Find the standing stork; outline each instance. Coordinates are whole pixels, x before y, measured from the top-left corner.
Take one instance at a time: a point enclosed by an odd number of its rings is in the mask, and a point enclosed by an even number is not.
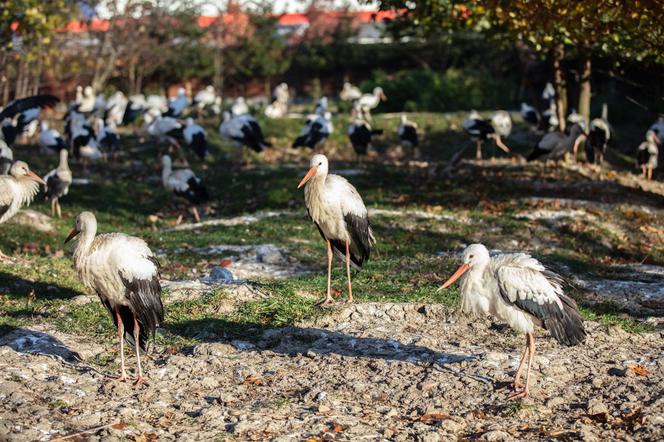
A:
[[[524,102],[521,103],[520,113],[523,119],[529,126],[532,131],[537,131],[542,129],[542,124],[543,120],[542,116],[538,110]]]
[[[234,141],[237,146],[247,146],[255,151],[261,153],[266,147],[270,147],[273,145],[266,141],[261,130],[260,126],[257,121],[253,116],[246,114],[235,116],[228,112],[223,112],[223,121],[219,128],[220,135],[224,138],[228,140]]]
[[[233,116],[239,116],[244,115],[249,113],[249,109],[244,98],[244,97],[241,96],[236,99],[234,103],[231,107],[231,112]]]
[[[646,133],[646,140],[640,144],[637,150],[637,164],[641,169],[643,178],[650,180],[652,179],[652,175],[653,169],[657,168],[658,164],[658,154],[659,150],[658,146],[662,143],[654,130],[648,130]]]
[[[40,130],[39,143],[42,151],[46,153],[53,154],[58,152],[63,149],[67,149],[67,146],[62,136],[56,129],[49,128],[48,122],[42,121],[40,126]]]
[[[208,153],[208,146],[206,134],[202,127],[194,122],[192,117],[186,119],[186,126],[183,131],[183,137],[186,145],[194,151],[201,160],[204,160]]]
[[[344,82],[343,87],[339,95],[340,99],[344,101],[354,101],[359,99],[362,95],[360,89],[349,82]]]
[[[172,170],[172,158],[168,155],[162,155],[162,183],[165,189],[173,193],[177,196],[185,199],[192,205],[191,209],[196,222],[200,222],[200,218],[197,206],[209,200],[209,196],[207,190],[200,179],[195,175],[191,169],[184,169]],[[180,214],[177,224],[179,224],[182,218]]]
[[[586,333],[575,301],[563,293],[562,278],[556,274],[547,270],[539,261],[524,253],[498,255],[491,258],[486,247],[481,244],[472,244],[463,251],[463,263],[453,275],[442,285],[441,289],[448,287],[461,277],[461,305],[463,310],[474,315],[485,315],[490,314],[507,323],[513,330],[526,335],[526,347],[520,361],[513,384],[514,392],[510,400],[529,396],[530,376],[535,349],[534,327],[537,325],[549,331],[559,343],[569,346],[580,344],[585,340]],[[528,367],[524,387],[519,380],[527,355]]]
[[[419,139],[417,131],[417,123],[408,120],[406,113],[402,113],[400,117],[400,124],[397,130],[401,145],[407,149],[412,149],[414,158],[419,158]]]
[[[537,144],[526,160],[531,161],[538,159],[545,160],[559,160],[567,153],[571,151],[575,162],[579,144],[587,138],[580,124],[573,124],[568,134],[558,131],[547,133]]]
[[[17,136],[22,133],[26,125],[39,117],[41,109],[47,107],[53,107],[59,102],[58,98],[52,95],[36,95],[15,100],[9,103],[0,113],[0,121],[2,124],[2,129],[0,135],[4,140],[8,146],[12,146]],[[13,124],[13,120],[16,115],[18,115],[16,126]]]
[[[491,120],[482,119],[479,114],[474,109],[463,123],[464,129],[476,143],[476,160],[482,160],[482,151],[481,149],[483,142],[490,138],[494,140],[495,144],[500,148],[507,153],[511,152],[509,148],[501,141],[501,132],[504,133],[507,128],[511,129],[511,119],[508,125],[504,114],[500,113],[496,113]],[[509,118],[509,113],[506,117]]]
[[[44,178],[45,186],[45,200],[51,200],[51,216],[54,216],[57,211],[58,218],[61,218],[61,207],[59,201],[60,198],[68,194],[69,187],[72,182],[72,174],[68,164],[68,152],[65,148],[59,151],[59,163],[57,167],[49,172]]]
[[[7,175],[9,172],[13,162],[13,152],[1,138],[0,141],[0,175]]]
[[[124,353],[124,339],[136,348],[137,372],[135,386],[144,382],[140,357],[140,349],[147,353],[149,337],[154,337],[156,329],[164,319],[164,311],[160,295],[162,290],[159,281],[159,262],[145,242],[139,238],[119,233],[96,235],[97,223],[95,216],[90,212],[82,212],[76,219],[75,225],[64,242],[66,243],[80,234],[73,255],[74,265],[80,278],[86,286],[95,291],[111,316],[118,330],[121,364],[121,382],[126,380]]]
[[[604,157],[608,143],[612,140],[612,131],[609,122],[604,118],[595,118],[590,123],[590,129],[587,136],[587,140],[584,146],[586,155],[586,161],[589,163],[603,165]]]
[[[22,207],[30,204],[39,190],[39,184],[45,184],[45,182],[36,174],[30,170],[28,165],[22,161],[17,161],[12,164],[8,175],[0,175],[0,224],[5,222],[16,214]],[[0,251],[0,260],[10,259]]]
[[[314,149],[325,143],[326,140],[333,131],[330,112],[323,112],[322,115],[314,115],[307,120],[301,132],[300,136],[295,139],[292,146],[293,148],[302,147],[307,147]]]
[[[168,116],[155,115],[154,119],[147,127],[147,133],[156,138],[158,142],[165,142],[176,147],[178,149],[180,149],[180,145],[177,139],[181,137],[182,133],[182,125],[178,119]]]
[[[179,88],[178,91],[177,96],[169,101],[168,109],[164,115],[170,117],[179,118],[186,107],[189,106],[189,100],[186,95],[186,92],[184,88]]]
[[[385,101],[388,100],[382,88],[378,86],[373,89],[373,92],[369,94],[365,94],[361,95],[357,101],[358,107],[369,111],[375,109],[379,105],[381,101]]]
[[[367,154],[372,142],[372,135],[381,135],[384,131],[381,129],[372,129],[371,125],[365,119],[359,118],[354,118],[350,124],[348,130],[348,135],[353,148],[357,155],[358,162],[361,162],[362,156]]]
[[[328,160],[323,154],[317,154],[312,157],[309,171],[298,184],[298,189],[304,186],[305,204],[309,215],[327,244],[328,260],[327,287],[326,298],[319,304],[323,307],[334,302],[331,293],[331,270],[333,251],[341,260],[345,257],[348,285],[348,302],[353,302],[350,268],[351,264],[358,269],[369,259],[371,250],[376,241],[369,220],[367,210],[361,197],[353,185],[340,175],[328,174]]]
[[[116,130],[113,120],[109,120],[106,124],[102,118],[96,118],[95,121],[97,133],[96,138],[98,146],[107,154],[111,154],[114,160],[116,159],[120,148],[120,137]]]

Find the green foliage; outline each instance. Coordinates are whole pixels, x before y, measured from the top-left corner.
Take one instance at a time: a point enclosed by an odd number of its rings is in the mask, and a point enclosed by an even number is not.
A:
[[[506,107],[513,104],[512,100],[506,101],[506,97],[515,97],[517,92],[517,85],[509,82],[496,79],[477,69],[459,69],[451,68],[442,73],[427,69],[402,71],[391,77],[381,71],[374,72],[370,80],[362,84],[363,90],[370,90],[377,85],[382,86],[389,99],[381,104],[381,110],[392,112],[407,111],[450,111]]]

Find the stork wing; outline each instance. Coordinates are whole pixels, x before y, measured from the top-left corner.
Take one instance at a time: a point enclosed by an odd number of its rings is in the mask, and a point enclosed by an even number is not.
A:
[[[17,114],[25,110],[35,107],[43,108],[46,107],[52,107],[59,102],[58,98],[52,95],[37,95],[15,100],[8,104],[2,112],[0,112],[0,122],[6,118],[12,118]]]
[[[6,212],[11,203],[13,199],[12,193],[13,187],[11,184],[12,177],[8,176],[0,176],[0,217]]]

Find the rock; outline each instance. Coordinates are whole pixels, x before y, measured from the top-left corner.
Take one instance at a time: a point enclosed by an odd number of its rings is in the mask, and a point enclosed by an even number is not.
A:
[[[509,441],[513,439],[511,435],[505,431],[499,430],[491,430],[481,435],[480,440],[491,442]]]
[[[587,410],[588,414],[592,415],[607,414],[609,413],[609,409],[601,400],[597,398],[589,399],[587,406]]]
[[[46,215],[31,209],[22,209],[8,221],[10,223],[28,226],[42,232],[50,233],[54,231],[54,228],[50,217]]]
[[[284,262],[284,257],[281,252],[276,246],[269,244],[264,244],[266,245],[261,245],[256,248],[256,254],[258,261],[268,264],[278,264]]]
[[[234,280],[234,275],[229,269],[217,266],[214,266],[210,272],[208,279],[211,282],[226,282]]]
[[[555,408],[565,403],[566,402],[564,398],[562,397],[554,397],[549,399],[546,403],[546,407],[551,408]]]
[[[440,435],[436,432],[428,432],[422,437],[422,441],[425,442],[439,442],[440,440]]]
[[[73,298],[72,298],[70,302],[75,305],[80,306],[88,304],[94,301],[96,297],[89,295],[79,295]]]
[[[624,377],[627,376],[627,372],[630,371],[626,368],[618,367],[613,367],[608,370],[608,374],[612,376]]]

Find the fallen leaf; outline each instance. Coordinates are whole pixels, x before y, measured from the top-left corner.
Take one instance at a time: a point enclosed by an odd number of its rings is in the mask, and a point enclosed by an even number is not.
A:
[[[449,415],[441,413],[428,413],[419,417],[417,420],[426,424],[433,425],[438,424],[445,420],[452,418]]]
[[[628,365],[628,369],[638,376],[647,376],[650,374],[649,373],[648,369],[643,366],[639,364]]]
[[[331,422],[328,427],[321,432],[336,433],[340,433],[344,430],[343,426],[338,423],[334,422]]]
[[[111,427],[112,428],[116,430],[124,430],[127,426],[127,424],[123,422],[117,422],[119,423],[112,424]]]
[[[271,379],[267,378],[263,378],[253,375],[248,375],[242,383],[244,385],[253,385],[262,386],[269,382]]]

